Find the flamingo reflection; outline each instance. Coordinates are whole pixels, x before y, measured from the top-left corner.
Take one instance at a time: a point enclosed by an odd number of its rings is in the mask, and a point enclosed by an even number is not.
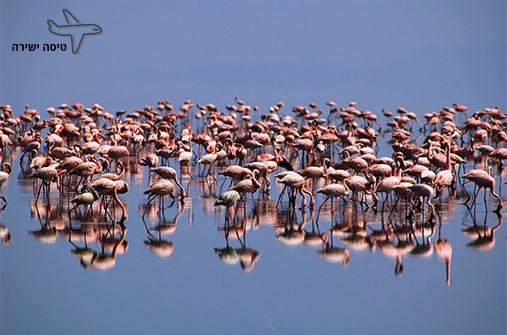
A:
[[[60,232],[64,238],[66,232],[69,243],[74,247],[71,249],[71,253],[80,260],[80,264],[86,269],[89,269],[94,259],[98,257],[98,252],[96,251],[88,245],[89,241],[94,242],[98,237],[97,230],[89,225],[82,225],[80,229],[68,229]],[[77,243],[83,241],[85,246],[79,246]]]
[[[218,230],[224,233],[226,243],[225,247],[219,248],[215,247],[214,251],[223,262],[230,265],[234,265],[239,262],[241,267],[244,272],[250,272],[258,261],[260,257],[260,251],[248,247],[246,241],[246,232],[248,229],[247,219],[246,217],[240,222],[235,223],[237,224],[226,223],[222,229],[220,227]],[[231,236],[237,238],[240,244],[240,248],[234,248],[229,243],[229,239]],[[258,220],[258,216],[254,214],[253,220]]]
[[[467,243],[466,246],[474,249],[480,251],[484,251],[491,250],[495,245],[495,233],[501,226],[503,221],[503,217],[501,215],[497,215],[498,219],[498,223],[494,227],[490,228],[491,229],[486,228],[487,217],[488,213],[486,211],[484,219],[484,227],[480,228],[478,224],[477,226],[476,220],[473,220],[473,228],[476,232],[476,238],[472,241]]]
[[[115,236],[114,229],[115,223],[109,226],[106,233],[101,235],[100,239],[104,242],[101,243],[101,251],[93,256],[91,263],[91,267],[95,269],[102,270],[107,270],[113,268],[116,264],[116,258],[117,254],[125,251],[128,244],[125,240],[127,229],[126,227],[121,227],[119,236]],[[111,242],[110,244],[103,241]]]
[[[439,258],[440,258],[444,259],[445,263],[446,271],[446,281],[447,285],[451,285],[451,270],[452,250],[452,246],[450,242],[446,239],[445,239],[440,236],[439,236],[437,240],[434,243],[435,250]]]
[[[295,246],[303,243],[305,239],[305,234],[304,227],[306,224],[306,211],[301,211],[302,219],[300,224],[298,224],[297,216],[297,212],[293,210],[289,210],[287,211],[282,211],[282,213],[279,213],[280,217],[279,219],[283,224],[278,223],[274,228],[280,231],[276,236],[276,239],[289,246]]]
[[[49,203],[45,205],[45,215],[43,220],[39,211],[39,206],[35,206],[37,215],[41,229],[37,230],[31,230],[27,232],[42,243],[48,244],[52,244],[56,242],[58,235],[58,231],[56,227],[51,225],[50,215],[51,209],[51,204]]]
[[[9,231],[8,227],[5,225],[0,223],[0,239],[2,240],[2,244],[4,245],[8,245],[10,243],[11,239],[11,234]]]
[[[341,263],[345,266],[348,266],[350,263],[350,259],[349,250],[345,248],[337,247],[333,245],[333,234],[331,231],[330,236],[331,236],[329,239],[327,234],[322,235],[322,249],[316,252],[327,261],[333,263]]]
[[[149,227],[143,217],[143,223],[145,227],[147,234],[147,239],[143,242],[150,250],[158,256],[162,258],[166,258],[172,255],[174,251],[174,243],[162,238],[163,235],[170,235],[174,233],[177,227],[178,222],[181,216],[185,210],[185,202],[181,202],[181,207],[173,219],[168,221],[161,217],[158,223],[155,227]]]

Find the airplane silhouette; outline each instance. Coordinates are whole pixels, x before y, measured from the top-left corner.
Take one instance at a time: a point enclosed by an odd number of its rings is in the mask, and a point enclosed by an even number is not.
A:
[[[63,12],[67,22],[67,24],[62,25],[58,25],[52,20],[47,20],[49,27],[50,32],[56,35],[67,36],[71,36],[72,52],[77,53],[83,41],[85,35],[93,35],[98,34],[102,32],[102,28],[95,24],[82,24],[71,14],[69,10],[63,8]]]

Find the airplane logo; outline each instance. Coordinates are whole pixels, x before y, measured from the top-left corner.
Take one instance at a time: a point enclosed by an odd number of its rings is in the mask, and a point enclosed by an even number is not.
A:
[[[47,20],[49,27],[50,32],[56,35],[67,36],[71,37],[72,52],[75,54],[79,51],[85,35],[93,35],[98,34],[102,32],[102,28],[95,24],[82,24],[77,20],[75,16],[71,14],[69,10],[65,9],[62,10],[68,24],[57,25],[53,20]]]

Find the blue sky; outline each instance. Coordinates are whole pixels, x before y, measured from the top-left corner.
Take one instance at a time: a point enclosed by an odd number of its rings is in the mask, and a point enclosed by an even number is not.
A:
[[[113,112],[119,109],[134,110],[167,98],[178,106],[187,98],[199,103],[214,103],[220,107],[233,102],[235,95],[266,110],[272,104],[282,101],[288,106],[305,105],[312,100],[323,107],[326,100],[335,100],[340,107],[357,100],[358,107],[378,112],[383,108],[392,109],[402,106],[421,114],[450,105],[457,100],[475,110],[499,105],[505,111],[506,97],[506,1],[157,1],[5,1],[1,1],[1,70],[0,103],[12,105],[18,115],[27,103],[41,110],[65,102],[70,104],[79,101],[88,106],[96,102]],[[49,34],[47,20],[65,24],[62,8],[67,8],[83,23],[97,23],[104,31],[99,35],[86,37],[78,54],[70,53],[70,38]],[[67,52],[12,52],[12,43],[67,43]]]

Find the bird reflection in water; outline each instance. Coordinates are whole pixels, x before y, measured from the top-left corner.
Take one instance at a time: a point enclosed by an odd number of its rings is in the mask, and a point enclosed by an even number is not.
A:
[[[325,238],[326,234],[325,233],[321,233],[320,228],[317,221],[314,218],[315,210],[312,208],[309,209],[310,215],[309,221],[311,222],[311,230],[305,229],[304,232],[304,244],[311,246],[320,246]],[[318,221],[318,216],[317,219]]]
[[[333,241],[333,235],[332,230],[329,235],[330,237],[325,233],[322,237],[322,250],[317,251],[319,255],[327,261],[334,263],[341,263],[345,266],[348,266],[350,263],[350,259],[349,250],[345,248],[334,246]]]
[[[404,268],[402,261],[403,256],[409,254],[414,249],[415,245],[413,238],[413,228],[412,226],[413,222],[402,218],[400,218],[398,222],[391,221],[394,219],[389,216],[388,224],[384,226],[384,222],[382,217],[382,228],[380,232],[384,232],[384,239],[379,238],[375,240],[376,247],[386,256],[390,258],[394,258],[396,261],[394,270],[395,276],[400,276],[403,274]],[[369,235],[370,241],[374,241]],[[379,233],[375,235],[381,234]]]
[[[8,227],[5,225],[0,223],[0,238],[3,245],[7,245],[10,243],[11,239],[11,234],[9,231]]]
[[[147,234],[147,239],[143,242],[149,249],[161,258],[166,258],[172,255],[174,248],[174,242],[162,238],[163,235],[172,235],[176,230],[178,222],[184,212],[187,204],[183,201],[178,203],[180,207],[173,220],[167,220],[163,211],[161,215],[158,215],[158,222],[154,227],[149,227],[145,219],[142,218]]]
[[[33,206],[35,210],[41,229],[37,230],[32,230],[28,232],[32,236],[42,243],[48,243],[50,244],[55,243],[58,236],[58,228],[64,228],[59,226],[52,224],[51,218],[53,217],[52,210],[53,205],[49,202],[44,204],[40,204],[36,201]],[[41,208],[44,215],[41,215]]]
[[[438,239],[434,242],[434,246],[437,256],[445,261],[446,277],[446,281],[447,285],[451,285],[451,270],[452,250],[452,246],[450,242],[446,239],[441,236],[442,223],[440,221],[438,229]]]
[[[342,222],[349,222],[342,229],[343,236],[340,238],[341,242],[347,245],[352,249],[356,251],[363,251],[367,249],[371,246],[367,237],[367,229],[368,225],[366,212],[362,211],[358,211],[358,206],[357,206],[351,202],[345,209],[342,216]]]
[[[278,214],[277,223],[274,227],[277,232],[276,239],[289,246],[293,246],[298,245],[303,243],[305,239],[305,233],[304,228],[307,223],[306,220],[306,211],[304,210],[301,211],[301,224],[298,223],[298,218],[297,211],[291,208],[279,211]]]
[[[258,225],[258,215],[254,213],[254,214],[248,217],[246,216],[238,216],[234,222],[227,221],[222,227],[218,227],[218,231],[224,234],[226,245],[222,248],[214,248],[215,252],[224,263],[234,265],[239,262],[241,267],[244,272],[248,272],[252,270],[260,257],[260,251],[248,247],[246,241],[247,231],[253,226]],[[240,244],[239,248],[232,247],[229,243],[229,238],[234,238],[238,240]]]
[[[467,236],[473,238],[472,241],[467,243],[466,246],[474,249],[480,251],[484,251],[491,250],[495,245],[495,232],[502,226],[503,217],[499,214],[495,212],[498,219],[497,224],[491,228],[487,226],[487,221],[488,211],[486,211],[484,216],[484,220],[482,225],[477,224],[476,216],[472,213],[472,221],[473,225],[466,228],[462,230]]]
[[[90,268],[92,261],[97,257],[98,253],[88,245],[88,242],[95,242],[98,237],[98,230],[93,228],[92,225],[84,224],[77,229],[66,229],[60,232],[62,237],[66,237],[69,242],[73,247],[71,250],[71,252],[74,256],[80,260],[80,264],[86,269]],[[82,243],[80,242],[84,243],[84,246],[79,246],[78,243]]]
[[[382,228],[378,229],[374,229],[370,224],[369,226],[370,232],[367,237],[368,242],[371,246],[371,248],[378,248],[382,254],[389,258],[393,258],[396,260],[395,267],[395,275],[400,276],[403,271],[402,257],[403,253],[401,248],[398,248],[398,242],[399,240],[395,238],[396,235],[394,234],[393,225],[391,221],[389,221],[389,224],[385,224],[384,216],[382,214],[380,223]],[[391,217],[389,214],[389,220]]]
[[[433,223],[425,222],[421,224],[410,224],[413,228],[413,237],[415,242],[415,246],[410,252],[411,255],[419,257],[430,257],[433,252],[433,245],[431,239],[435,232]]]
[[[260,200],[255,202],[254,202],[252,210],[256,213],[258,217],[258,221],[260,226],[265,225],[272,226],[276,224],[277,220],[277,215],[276,200]]]
[[[91,267],[100,270],[107,270],[113,268],[116,264],[116,258],[117,254],[123,254],[127,249],[128,243],[125,239],[127,231],[127,228],[123,226],[118,228],[114,222],[113,224],[107,226],[105,232],[100,231],[100,235],[97,240],[101,247],[101,251],[96,254],[94,254],[91,263]]]

